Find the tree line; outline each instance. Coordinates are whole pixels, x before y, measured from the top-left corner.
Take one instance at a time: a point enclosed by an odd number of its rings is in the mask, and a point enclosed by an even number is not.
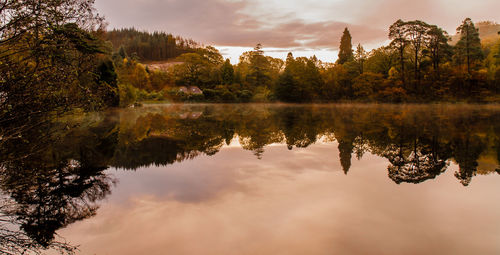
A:
[[[156,94],[152,97],[179,100],[222,102],[261,102],[272,101],[295,102],[335,102],[339,101],[416,102],[449,101],[498,102],[500,90],[500,40],[497,35],[481,42],[478,30],[472,20],[467,17],[457,29],[456,42],[450,42],[451,38],[442,28],[419,20],[411,21],[398,20],[389,27],[388,37],[390,44],[366,52],[361,44],[353,48],[351,35],[347,27],[341,38],[338,57],[336,63],[326,63],[318,60],[315,56],[307,58],[301,57],[296,58],[290,52],[285,60],[265,56],[262,45],[258,44],[252,51],[245,52],[240,56],[238,64],[233,65],[227,60],[213,47],[201,47],[191,52],[183,54],[174,60],[178,63],[165,70],[149,70],[147,65],[131,62],[129,57],[116,58],[115,66],[120,66],[126,61],[131,70],[125,73],[141,72],[139,76],[133,77],[132,81],[123,80],[123,84],[138,84],[133,86]],[[186,95],[175,91],[176,86],[199,86],[203,91],[203,95]],[[498,28],[498,24],[491,22],[481,22],[482,28]]]

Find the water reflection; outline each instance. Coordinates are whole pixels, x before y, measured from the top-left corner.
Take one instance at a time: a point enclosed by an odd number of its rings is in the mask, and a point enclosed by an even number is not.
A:
[[[114,180],[102,172],[108,168],[117,143],[117,132],[114,125],[87,127],[80,125],[78,131],[70,128],[66,123],[46,123],[42,126],[23,133],[18,137],[1,142],[0,187],[3,195],[1,217],[8,220],[6,225],[2,225],[2,231],[9,233],[14,233],[18,236],[17,241],[13,239],[1,247],[2,252],[16,254],[26,254],[35,253],[42,248],[50,248],[57,249],[64,253],[72,253],[77,248],[67,243],[54,242],[54,236],[56,231],[67,226],[72,223],[94,216],[98,208],[97,203],[111,193],[111,188]]]
[[[235,136],[242,148],[253,152],[258,159],[265,157],[265,146],[277,143],[286,144],[289,150],[295,148],[305,148],[321,139],[337,140],[341,167],[347,175],[354,153],[359,160],[367,152],[386,158],[391,163],[388,167],[389,177],[396,183],[406,182],[417,183],[434,178],[446,170],[449,160],[456,161],[461,168],[455,175],[464,186],[468,185],[477,171],[478,160],[481,155],[485,155],[498,163],[498,123],[500,111],[495,107],[463,106],[317,106],[310,107],[290,106],[228,106],[209,106],[148,107],[136,112],[134,117],[127,116],[125,120],[120,121],[120,136],[118,148],[114,156],[112,166],[128,169],[135,169],[142,166],[154,165],[159,166],[190,159],[202,154],[213,155],[219,151],[222,146],[228,145]],[[181,116],[191,116],[190,112],[196,112],[194,119]],[[481,169],[482,172],[488,172],[496,169]],[[173,111],[183,114],[172,115]]]
[[[1,143],[0,170],[0,188],[12,204],[2,209],[4,214],[13,216],[20,229],[39,246],[48,248],[53,242],[56,231],[78,221],[95,215],[100,201],[110,194],[115,180],[104,171],[110,167],[126,170],[133,170],[150,166],[164,166],[206,155],[214,156],[225,146],[238,144],[242,149],[251,151],[257,161],[265,159],[267,147],[272,144],[286,144],[288,150],[307,148],[314,144],[335,142],[339,155],[339,167],[348,175],[355,156],[358,160],[369,154],[386,160],[388,177],[395,183],[421,183],[435,178],[445,172],[452,163],[458,165],[458,171],[454,175],[463,186],[471,185],[474,175],[499,172],[500,148],[500,108],[493,106],[467,106],[433,105],[429,106],[353,105],[294,106],[285,105],[171,105],[167,106],[148,106],[138,109],[117,110],[56,121],[39,129],[33,129],[19,137]]]

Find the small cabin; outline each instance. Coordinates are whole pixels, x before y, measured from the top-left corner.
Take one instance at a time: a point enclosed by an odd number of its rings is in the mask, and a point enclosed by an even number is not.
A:
[[[191,94],[203,94],[202,90],[196,86],[190,86],[188,89],[188,93]]]
[[[187,86],[182,86],[178,88],[178,91],[187,94],[203,94],[202,90],[199,87],[195,86],[185,87]]]

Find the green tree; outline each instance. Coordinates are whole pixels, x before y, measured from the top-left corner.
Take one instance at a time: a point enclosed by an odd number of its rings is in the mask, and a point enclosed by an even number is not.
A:
[[[213,65],[222,65],[224,60],[223,59],[222,55],[220,54],[219,50],[212,46],[206,46],[208,47],[198,49],[198,51],[197,53],[202,56],[209,62]]]
[[[343,64],[345,63],[353,60],[353,58],[352,41],[351,43],[352,38],[350,33],[347,27],[346,27],[341,38],[337,63],[339,64]]]
[[[375,49],[370,52],[368,57],[365,62],[364,67],[365,71],[374,73],[378,73],[382,74],[386,79],[389,75],[389,72],[393,67],[396,63],[398,59],[397,53],[392,47],[388,46],[384,46],[379,48]]]
[[[181,55],[178,59],[184,64],[175,66],[176,80],[180,85],[199,86],[206,83],[210,78],[210,64],[207,59],[200,55],[196,53],[188,53]]]
[[[481,41],[479,35],[479,31],[474,24],[470,18],[466,18],[462,23],[457,29],[457,31],[460,35],[460,39],[455,46],[455,53],[454,57],[455,63],[461,65],[465,64],[467,68],[467,72],[470,76],[473,68],[478,66],[480,61],[484,59],[484,54],[481,47]]]
[[[270,64],[268,60],[264,55],[264,51],[262,49],[262,45],[259,43],[250,53],[248,74],[246,78],[247,82],[254,88],[261,86],[269,87],[271,79],[269,73]]]
[[[118,54],[122,59],[127,58],[128,58],[128,56],[123,46],[120,46],[119,51],[118,49]]]
[[[356,63],[358,67],[360,75],[361,74],[363,74],[364,70],[364,64],[367,58],[367,54],[363,47],[362,48],[361,44],[358,44],[356,51],[354,55],[354,60]]]
[[[178,57],[183,54],[198,52],[203,49],[200,44],[192,40],[184,38],[163,32],[153,32],[139,31],[133,28],[126,28],[122,29],[114,29],[105,33],[105,38],[111,42],[114,50],[118,52],[124,58],[133,54],[145,61],[163,61]]]
[[[102,97],[106,105],[112,106],[114,107],[119,106],[119,98],[118,89],[117,74],[114,67],[113,63],[109,58],[101,63],[98,67],[97,72],[97,81],[104,89]]]
[[[446,31],[434,25],[433,25],[428,32],[429,38],[426,43],[427,43],[426,47],[427,47],[428,54],[432,62],[433,70],[439,79],[440,76],[440,71],[439,69],[440,63],[447,59],[451,54],[451,46],[447,43],[450,39]]]
[[[400,75],[402,83],[405,84],[406,80],[405,79],[405,50],[408,43],[407,39],[405,35],[405,31],[404,27],[406,23],[400,19],[392,24],[389,29],[389,38],[391,41],[390,46],[394,48],[398,52],[400,68]]]
[[[226,60],[222,66],[221,70],[222,82],[223,84],[228,85],[232,84],[234,81],[234,69],[229,59],[226,59]]]
[[[107,102],[114,104],[109,98],[115,88],[113,79],[105,69],[97,70],[100,66],[109,56],[99,30],[103,28],[102,19],[96,14],[92,0],[62,0],[32,1],[1,1],[0,6],[0,72],[0,94],[2,98],[0,102],[0,126],[5,127],[18,121],[25,122],[26,118],[39,116],[49,113],[61,113],[78,106],[87,110],[94,110],[106,107]],[[3,133],[4,138],[9,136]]]
[[[424,22],[419,20],[404,22],[402,26],[405,39],[410,47],[409,47],[412,53],[413,59],[412,59],[414,67],[414,77],[416,82],[415,85],[415,90],[420,89],[421,70],[421,66],[423,55],[424,48],[426,44],[429,40],[429,35],[428,33],[431,27],[430,25]]]
[[[299,102],[302,100],[300,91],[297,82],[295,81],[290,69],[285,69],[285,71],[280,76],[277,83],[275,93],[278,100],[286,102]]]

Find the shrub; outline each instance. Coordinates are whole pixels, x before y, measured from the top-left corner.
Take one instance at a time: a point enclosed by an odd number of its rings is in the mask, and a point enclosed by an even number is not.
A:
[[[135,103],[137,99],[137,89],[132,86],[133,85],[127,84],[120,84],[118,85],[119,89],[119,95],[120,99],[119,106],[122,107],[127,107]]]

